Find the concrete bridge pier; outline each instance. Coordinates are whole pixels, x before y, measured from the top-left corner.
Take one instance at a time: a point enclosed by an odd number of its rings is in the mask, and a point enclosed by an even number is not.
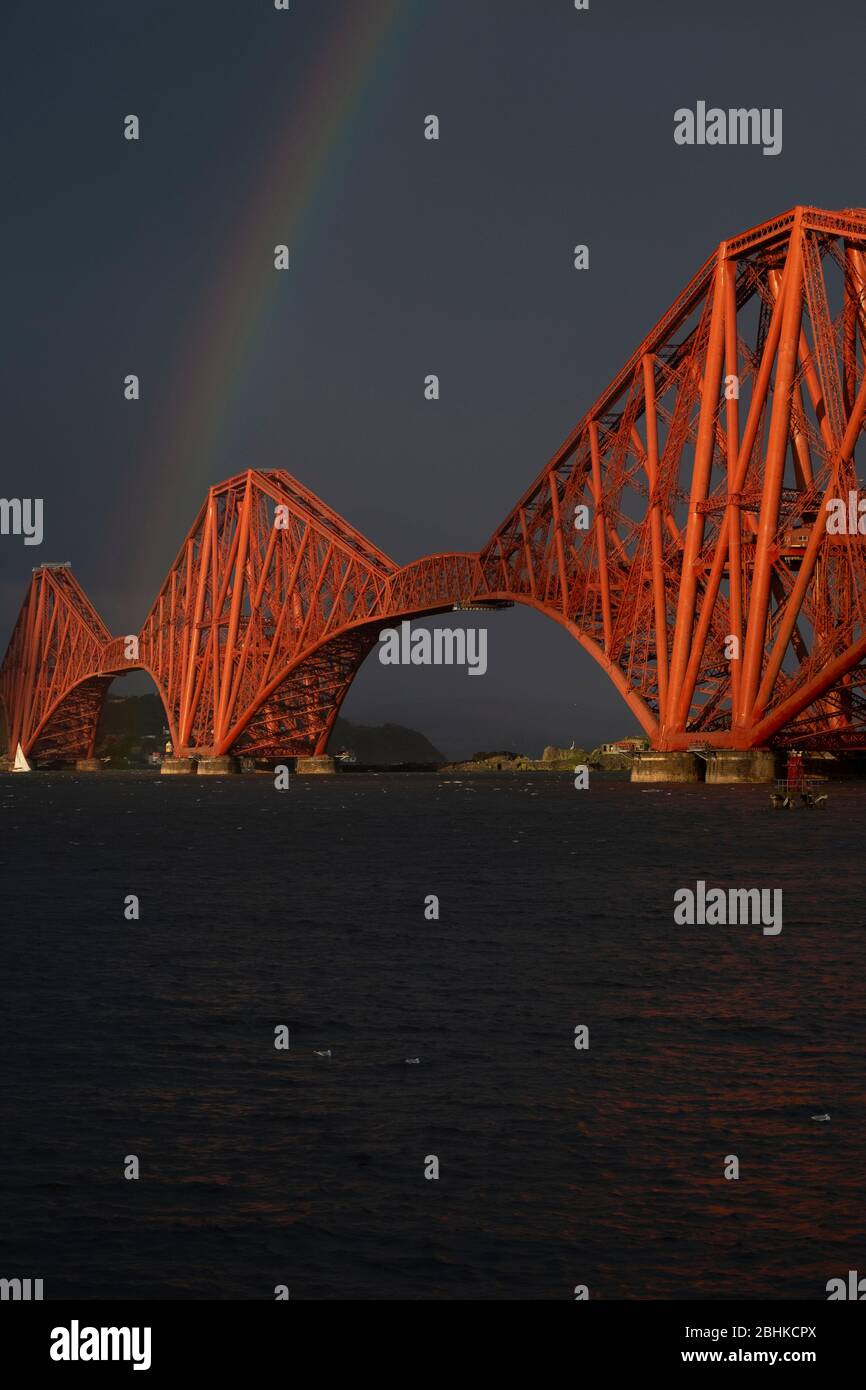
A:
[[[301,775],[311,775],[332,774],[336,773],[336,763],[334,757],[327,755],[313,755],[311,756],[297,756],[295,764],[295,773]]]
[[[238,774],[240,770],[240,763],[238,758],[228,755],[199,758],[197,768],[198,775],[213,775],[220,776]]]
[[[92,773],[100,773],[103,769],[103,765],[100,759],[96,758],[83,758],[75,761],[75,772]]]
[[[693,753],[686,751],[671,751],[643,750],[636,753],[633,761],[630,781],[637,783],[696,783],[703,780],[703,766],[701,760]]]
[[[773,782],[777,775],[778,753],[769,747],[743,750],[727,749],[707,749],[698,754],[687,751],[669,751],[647,750],[637,753],[632,766],[631,781],[641,783],[693,783],[704,781],[709,784],[764,784]]]
[[[187,775],[195,773],[196,769],[195,762],[191,757],[165,757],[160,766],[161,775]]]
[[[766,747],[746,750],[712,750],[707,752],[706,782],[716,784],[755,783],[772,783],[777,775],[777,752]]]

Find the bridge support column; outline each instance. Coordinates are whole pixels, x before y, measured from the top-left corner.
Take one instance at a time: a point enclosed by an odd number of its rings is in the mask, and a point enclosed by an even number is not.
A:
[[[707,753],[706,782],[716,784],[751,783],[769,783],[775,780],[777,773],[777,756],[774,749],[757,748],[748,750],[714,750]]]
[[[161,775],[182,775],[194,773],[196,769],[194,759],[187,757],[166,757],[162,762],[160,768]]]
[[[703,768],[702,762],[696,755],[686,751],[668,751],[646,750],[635,754],[631,774],[631,781],[638,783],[696,783],[702,780]]]
[[[203,757],[198,760],[197,775],[215,775],[220,776],[236,774],[240,773],[240,764],[238,758],[227,755],[212,757]]]
[[[295,771],[298,775],[332,774],[336,772],[336,765],[334,757],[327,755],[317,755],[313,756],[300,756],[296,758]]]

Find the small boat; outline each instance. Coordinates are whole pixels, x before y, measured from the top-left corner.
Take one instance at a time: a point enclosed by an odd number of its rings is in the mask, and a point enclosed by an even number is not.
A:
[[[357,758],[354,752],[345,748],[340,750],[335,756],[335,761],[344,764],[353,765],[357,763]]]
[[[771,793],[771,803],[775,809],[787,808],[792,809],[797,805],[798,799],[807,808],[823,808],[829,798],[826,793],[818,794],[813,790],[819,779],[806,776],[803,753],[791,749],[788,754],[785,777],[777,780],[775,791]]]
[[[23,752],[22,746],[19,741],[17,748],[15,758],[11,770],[13,772],[32,772],[32,767]]]

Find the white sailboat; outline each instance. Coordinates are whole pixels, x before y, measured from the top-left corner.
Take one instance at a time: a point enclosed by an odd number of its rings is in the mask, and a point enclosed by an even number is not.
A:
[[[19,741],[13,765],[11,770],[14,772],[31,772],[32,768],[24,753]]]

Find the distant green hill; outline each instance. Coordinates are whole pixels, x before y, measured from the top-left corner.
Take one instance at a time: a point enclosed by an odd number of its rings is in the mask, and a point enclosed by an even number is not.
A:
[[[333,754],[345,747],[353,752],[360,764],[390,765],[403,763],[424,764],[441,764],[445,762],[444,756],[423,734],[405,727],[388,723],[381,726],[355,725],[338,717],[329,742],[328,751]]]
[[[102,756],[107,750],[102,746],[107,739],[138,739],[149,736],[158,738],[161,746],[164,741],[163,734],[166,723],[163,707],[159,697],[153,693],[138,696],[118,697],[109,696],[105,702],[97,733],[97,753]]]
[[[165,715],[160,699],[155,693],[136,696],[110,697],[106,700],[97,735],[97,756],[135,759],[156,746],[160,751],[164,744]],[[419,732],[394,724],[379,726],[356,725],[338,717],[329,744],[329,751],[333,754],[344,748],[353,752],[359,764],[391,765],[404,763],[423,764],[440,764],[445,762],[444,756]],[[147,740],[146,745],[142,750],[142,740]]]

